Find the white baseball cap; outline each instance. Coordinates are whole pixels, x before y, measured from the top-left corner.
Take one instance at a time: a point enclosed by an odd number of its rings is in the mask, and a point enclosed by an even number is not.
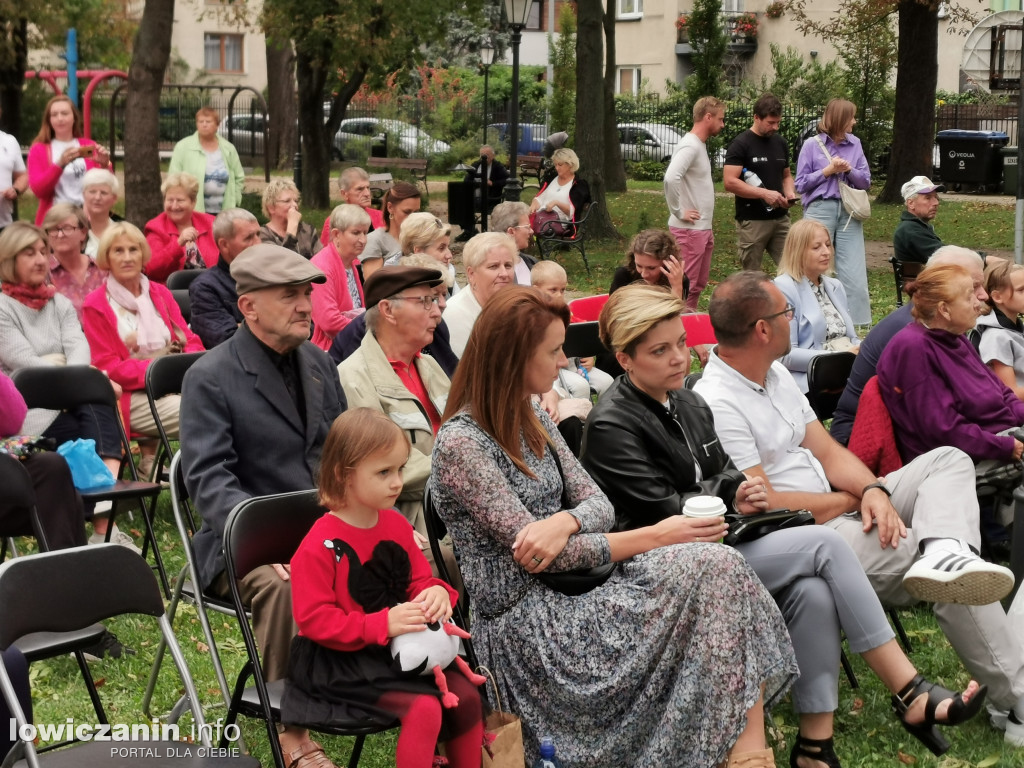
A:
[[[934,192],[944,192],[946,188],[942,185],[936,184],[927,177],[922,175],[914,177],[903,185],[901,189],[902,196],[905,201],[912,196],[919,194],[928,194]]]

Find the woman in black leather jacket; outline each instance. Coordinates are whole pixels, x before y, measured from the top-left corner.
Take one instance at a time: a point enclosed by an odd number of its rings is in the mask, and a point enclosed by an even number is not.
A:
[[[632,530],[681,513],[687,498],[699,495],[719,496],[731,511],[748,514],[764,510],[768,504],[760,479],[746,479],[724,451],[715,432],[712,412],[700,396],[681,387],[691,364],[680,316],[685,304],[663,287],[631,284],[614,293],[599,317],[601,340],[614,354],[625,371],[602,396],[587,420],[580,460],[614,505],[617,530]],[[832,529],[813,525],[779,531],[737,547],[778,603],[789,628],[802,676],[792,688],[793,708],[799,713],[800,732],[790,756],[790,766],[813,768],[840,766],[832,741],[833,713],[837,705],[841,629],[850,643],[894,694],[918,674],[897,644],[881,606],[850,546]],[[693,542],[717,541],[727,529],[722,518],[692,519]],[[903,720],[921,721],[923,699],[912,695],[913,706]],[[957,708],[965,706],[950,692],[935,690],[934,697]],[[941,706],[937,713],[939,722],[959,721],[958,708],[944,713]],[[982,695],[972,682],[971,709]]]

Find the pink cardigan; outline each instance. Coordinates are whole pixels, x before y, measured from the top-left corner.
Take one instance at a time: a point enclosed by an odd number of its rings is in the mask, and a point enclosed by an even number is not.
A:
[[[349,290],[346,270],[333,244],[328,244],[311,258],[311,263],[323,271],[328,279],[322,284],[313,284],[311,300],[314,326],[312,341],[315,345],[326,351],[330,348],[336,334],[352,320],[342,312],[354,310],[354,306]],[[358,294],[363,300],[363,289],[357,267],[360,263],[357,258],[353,263],[353,271],[356,276]]]
[[[82,315],[83,328],[90,347],[93,366],[106,372],[111,380],[119,384],[123,389],[120,405],[126,430],[130,430],[129,418],[131,393],[144,390],[146,371],[151,359],[131,359],[129,350],[118,334],[116,316],[108,303],[105,285],[101,285],[84,300]],[[183,335],[185,339],[184,352],[204,351],[204,347],[199,337],[192,333],[171,293],[164,285],[150,281],[150,296],[157,310],[174,337]]]
[[[39,203],[35,220],[35,224],[41,226],[45,214],[53,204],[56,187],[63,173],[64,168],[51,160],[51,147],[49,143],[35,142],[30,147],[27,163],[27,171],[30,186]],[[109,169],[111,165],[103,166],[91,158],[85,158],[86,170],[99,167],[105,167]],[[80,146],[95,146],[95,141],[80,136],[77,140]]]
[[[179,233],[177,226],[166,213],[162,213],[145,224],[145,236],[151,251],[151,259],[145,267],[145,273],[153,282],[164,283],[172,272],[182,269],[185,261],[185,249],[178,243]],[[193,211],[191,218],[191,224],[198,232],[197,246],[201,257],[208,267],[215,266],[219,258],[219,251],[213,236],[212,229],[215,216]]]

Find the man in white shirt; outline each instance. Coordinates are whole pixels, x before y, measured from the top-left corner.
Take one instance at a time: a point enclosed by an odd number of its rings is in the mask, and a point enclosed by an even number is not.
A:
[[[714,245],[712,226],[715,196],[711,165],[706,146],[708,138],[719,135],[724,126],[725,104],[711,95],[698,99],[693,108],[693,127],[683,138],[673,156],[664,176],[664,191],[670,214],[668,225],[679,246],[685,273],[689,280],[689,291],[686,301],[689,310],[696,310],[700,294],[708,282],[710,266]]]
[[[28,181],[25,164],[18,141],[14,136],[0,130],[0,230],[13,222],[13,202],[27,189]]]
[[[769,507],[807,508],[818,522],[838,530],[853,548],[883,604],[904,605],[913,597],[935,602],[934,612],[942,630],[974,678],[988,686],[994,725],[1006,729],[1006,741],[1024,747],[1024,727],[1012,710],[1024,715],[1024,651],[998,601],[1013,587],[1013,575],[1008,569],[983,561],[975,554],[980,546],[979,511],[974,485],[974,464],[966,454],[952,447],[935,449],[883,478],[875,478],[859,459],[832,439],[818,420],[787,370],[776,361],[789,350],[789,321],[793,310],[779,290],[764,273],[748,271],[731,275],[716,288],[709,309],[718,343],[695,390],[710,404],[721,444],[741,471],[766,479]]]

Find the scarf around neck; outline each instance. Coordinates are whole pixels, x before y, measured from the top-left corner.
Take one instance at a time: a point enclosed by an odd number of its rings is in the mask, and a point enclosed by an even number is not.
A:
[[[149,279],[144,275],[140,276],[142,293],[137,298],[125,287],[115,279],[113,275],[108,275],[105,284],[108,295],[120,306],[136,314],[138,323],[137,332],[137,345],[141,353],[145,354],[164,348],[170,341],[170,331],[157,311],[151,299]]]
[[[45,284],[33,287],[8,282],[4,282],[0,288],[4,294],[32,309],[38,311],[45,307],[53,298],[57,290],[53,285]]]

